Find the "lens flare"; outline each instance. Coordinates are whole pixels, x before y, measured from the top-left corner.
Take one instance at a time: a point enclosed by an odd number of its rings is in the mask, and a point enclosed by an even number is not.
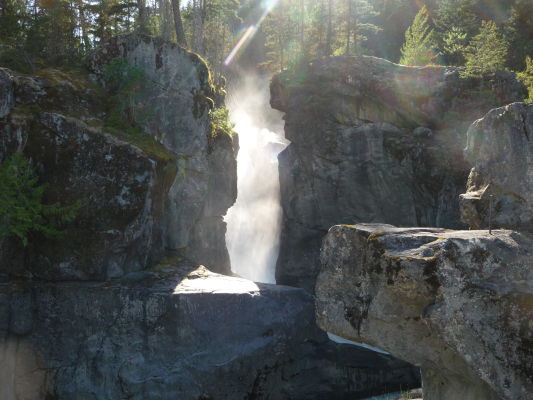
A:
[[[224,66],[229,66],[242,52],[249,44],[259,29],[260,26],[264,20],[268,15],[276,6],[280,0],[263,0],[261,3],[262,12],[260,14],[257,21],[246,29],[224,61]]]
[[[244,33],[229,54],[225,60],[223,65],[227,66],[231,64],[234,59],[247,45],[253,36],[254,36],[258,29],[256,26],[251,26],[246,29]]]

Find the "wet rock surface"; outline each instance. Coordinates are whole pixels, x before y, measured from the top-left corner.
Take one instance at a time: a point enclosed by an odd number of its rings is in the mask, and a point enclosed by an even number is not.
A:
[[[468,139],[465,155],[472,167],[467,185],[467,192],[461,196],[461,218],[473,229],[487,229],[491,218],[493,227],[533,232],[533,103],[515,103],[504,107],[492,110],[482,118],[472,124],[468,132]]]
[[[386,350],[398,357],[421,367],[425,398],[432,400],[464,399],[481,400],[493,399],[524,400],[531,398],[533,391],[533,341],[531,322],[533,318],[533,238],[526,234],[503,230],[492,231],[456,231],[434,228],[397,228],[389,225],[364,224],[352,226],[334,226],[325,238],[321,256],[323,266],[316,285],[317,320],[320,327],[348,339],[362,341]]]
[[[315,326],[313,298],[302,289],[255,283],[243,279],[215,274],[202,267],[179,267],[164,265],[156,271],[130,274],[123,279],[105,283],[85,282],[57,283],[18,282],[0,283],[0,353],[2,357],[0,372],[0,396],[3,400],[42,399],[169,399],[194,400],[207,398],[228,400],[247,399],[352,399],[417,386],[417,371],[407,363],[363,349],[347,345],[335,345]]]
[[[312,291],[319,268],[319,250],[321,241],[329,228],[336,224],[365,222],[388,223],[401,226],[432,226],[459,229],[466,227],[460,218],[458,195],[463,193],[470,166],[463,159],[463,149],[466,143],[466,130],[471,123],[492,108],[523,99],[524,89],[511,73],[499,72],[485,79],[461,79],[457,68],[437,67],[404,67],[378,58],[362,56],[358,57],[331,57],[318,60],[294,74],[284,73],[275,76],[271,85],[271,105],[285,113],[285,134],[291,143],[279,157],[282,208],[284,213],[281,247],[276,276],[279,283],[300,286]]]

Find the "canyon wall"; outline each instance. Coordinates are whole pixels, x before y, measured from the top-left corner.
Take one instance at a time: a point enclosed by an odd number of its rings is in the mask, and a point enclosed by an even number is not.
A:
[[[465,399],[470,400],[527,400],[533,395],[533,329],[533,284],[532,190],[533,151],[530,135],[533,131],[533,104],[515,103],[494,110],[472,124],[468,132],[465,154],[472,167],[467,185],[467,193],[461,195],[461,215],[471,230],[453,230],[434,228],[399,228],[383,224],[366,224],[334,226],[327,235],[321,252],[322,266],[316,285],[317,322],[323,329],[349,339],[366,342],[384,349],[401,358],[421,367],[424,397],[433,400]]]
[[[48,240],[38,237],[32,238],[30,246],[23,247],[17,239],[7,239],[0,243],[0,258],[3,271],[13,275],[55,280],[104,280],[155,266],[167,250],[223,273],[231,272],[225,242],[225,224],[222,218],[236,199],[236,145],[232,136],[211,132],[209,114],[215,89],[210,81],[208,68],[197,56],[169,43],[138,35],[116,37],[95,53],[91,59],[92,81],[102,81],[112,60],[118,60],[115,81],[134,70],[150,83],[138,93],[118,93],[122,114],[131,114],[133,123],[109,109],[118,105],[108,100],[112,95],[80,73],[67,74],[57,70],[46,70],[29,77],[4,69],[0,70],[1,121],[0,160],[7,160],[14,152],[23,152],[37,169],[40,180],[48,185],[44,200],[50,203],[72,204],[80,200],[81,205],[76,219],[66,227],[63,240]]]
[[[278,283],[299,286],[312,291],[319,268],[319,250],[323,237],[332,225],[365,222],[388,223],[400,226],[431,226],[457,229],[465,226],[460,217],[459,194],[463,193],[469,169],[462,152],[466,142],[466,130],[471,123],[492,108],[523,99],[525,95],[524,87],[517,82],[513,73],[499,72],[485,79],[461,78],[459,68],[439,67],[406,67],[373,57],[331,57],[317,60],[299,70],[276,75],[271,84],[271,105],[285,113],[285,134],[292,144],[279,156],[283,222],[281,246],[276,275]]]
[[[62,236],[47,239],[32,232],[26,246],[16,237],[4,237],[0,243],[0,399],[5,400],[107,400],[128,399],[233,400],[241,399],[318,400],[328,398],[349,400],[420,385],[418,369],[405,362],[353,346],[335,344],[315,325],[313,298],[302,289],[260,284],[208,271],[231,274],[222,217],[235,200],[237,137],[224,131],[209,111],[223,106],[223,93],[212,85],[206,64],[197,56],[173,44],[141,35],[115,37],[89,57],[89,71],[43,70],[27,76],[0,67],[0,161],[7,161],[16,151],[24,154],[36,171],[40,184],[45,184],[44,203],[81,204],[75,218],[64,226]]]

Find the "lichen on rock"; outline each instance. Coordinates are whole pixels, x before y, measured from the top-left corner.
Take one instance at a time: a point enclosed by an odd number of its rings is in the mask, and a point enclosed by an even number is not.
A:
[[[274,77],[271,86],[271,105],[285,113],[285,135],[292,142],[279,156],[282,207],[284,212],[281,245],[276,274],[277,282],[304,287],[312,292],[320,266],[319,250],[322,239],[332,225],[364,222],[387,223],[400,226],[433,226],[457,229],[466,228],[460,217],[458,195],[463,192],[469,168],[463,157],[463,149],[466,143],[466,127],[494,107],[520,100],[526,92],[513,73],[501,71],[483,79],[462,79],[459,68],[434,66],[410,67],[395,64],[379,58],[363,56],[349,57],[339,56],[320,59],[295,71],[284,72]]]
[[[112,39],[89,56],[90,75],[85,71],[70,72],[48,69],[29,75],[24,75],[0,68],[0,127],[3,132],[0,142],[0,162],[15,152],[24,152],[36,167],[40,180],[48,185],[44,200],[69,204],[78,200],[82,202],[78,217],[65,227],[65,240],[59,242],[36,237],[25,251],[13,240],[2,241],[0,248],[2,272],[12,275],[53,280],[105,280],[149,268],[157,263],[168,249],[220,272],[230,273],[230,266],[224,238],[225,224],[222,217],[236,199],[236,146],[220,141],[209,144],[209,101],[198,105],[197,93],[204,93],[207,98],[214,90],[207,65],[193,54],[173,44],[132,33]],[[111,94],[99,84],[107,64],[119,58],[142,71],[148,83],[142,96],[133,96],[126,105],[133,120],[110,124],[108,101]],[[216,198],[224,199],[216,209],[209,205]],[[200,229],[206,219],[210,228]],[[217,185],[209,183],[221,179]]]
[[[362,341],[385,350],[420,367],[422,371],[424,397],[433,400],[465,399],[472,400],[525,400],[530,398],[533,387],[531,366],[533,362],[531,323],[533,319],[533,271],[531,264],[533,241],[531,237],[511,231],[460,231],[432,228],[396,228],[389,225],[370,224],[333,227],[326,237],[321,255],[323,267],[318,277],[316,290],[317,320],[322,329],[352,340]]]

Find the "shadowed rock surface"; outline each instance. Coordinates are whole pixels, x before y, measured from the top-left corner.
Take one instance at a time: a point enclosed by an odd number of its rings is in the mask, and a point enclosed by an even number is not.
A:
[[[465,400],[529,400],[533,392],[533,330],[531,324],[533,320],[533,240],[530,236],[511,231],[499,230],[490,235],[487,231],[456,231],[434,228],[396,228],[390,225],[364,224],[352,226],[334,226],[325,238],[321,256],[323,266],[316,285],[317,322],[321,328],[350,340],[362,341],[386,350],[398,357],[421,367],[425,399],[432,400],[460,399]]]
[[[221,219],[236,198],[236,164],[237,138],[212,129],[209,110],[222,105],[223,93],[214,89],[206,66],[198,57],[170,43],[138,34],[113,38],[89,58],[91,74],[46,70],[27,76],[0,67],[0,163],[19,150],[35,165],[40,184],[46,182],[45,203],[71,204],[80,199],[83,205],[58,241],[31,236],[28,248],[11,238],[0,241],[0,400],[225,399],[234,400],[334,399],[348,400],[419,385],[419,372],[409,364],[359,348],[332,343],[315,325],[313,298],[301,289],[260,284],[176,265],[207,265],[220,273],[231,273],[225,242],[225,222]],[[105,80],[108,66],[133,68],[150,83],[128,98],[118,122],[108,97],[118,95],[114,86],[127,73],[119,70],[117,82]]]
[[[315,326],[313,298],[302,289],[255,283],[242,279],[214,274],[203,268],[176,268],[167,264],[157,272],[133,273],[121,280],[104,283],[78,282],[55,284],[23,282],[0,283],[0,396],[1,400],[74,399],[114,400],[178,399],[182,400],[213,399],[219,400],[262,399],[311,400],[332,399],[349,400],[419,385],[417,370],[408,364],[384,355],[347,345],[335,345]]]
[[[278,74],[271,83],[271,105],[285,113],[285,135],[292,142],[279,158],[282,208],[284,212],[281,245],[276,274],[277,282],[312,289],[319,270],[319,250],[321,241],[329,228],[335,224],[365,222],[380,222],[403,226],[432,226],[459,229],[466,227],[460,220],[458,195],[463,192],[469,169],[463,158],[467,127],[491,108],[524,99],[524,86],[517,82],[513,73],[499,72],[483,80],[460,78],[458,68],[436,67],[406,67],[373,57],[331,57],[318,60],[298,72]]]
[[[465,152],[468,162],[473,166],[467,183],[467,193],[461,195],[461,219],[473,229],[485,229],[489,227],[490,201],[492,195],[492,226],[533,232],[533,103],[515,103],[504,107],[492,110],[481,119],[473,123],[468,132],[468,140]]]
[[[32,246],[23,248],[16,239],[0,240],[0,273],[51,280],[105,280],[154,266],[169,249],[223,273],[230,273],[229,257],[225,245],[225,224],[222,217],[236,199],[236,145],[227,134],[212,135],[208,112],[213,105],[209,98],[214,92],[207,67],[199,57],[175,45],[140,35],[127,35],[113,39],[93,55],[90,64],[95,77],[100,79],[108,63],[118,58],[125,61],[130,68],[138,68],[151,83],[146,91],[124,106],[138,119],[136,130],[121,120],[123,126],[109,125],[110,106],[107,100],[112,94],[87,79],[83,73],[66,73],[55,70],[44,70],[29,77],[0,68],[0,161],[4,161],[17,151],[23,152],[37,169],[40,181],[49,185],[44,197],[47,203],[71,204],[78,200],[83,202],[76,219],[66,227],[64,240],[45,240],[39,237],[31,238]]]

